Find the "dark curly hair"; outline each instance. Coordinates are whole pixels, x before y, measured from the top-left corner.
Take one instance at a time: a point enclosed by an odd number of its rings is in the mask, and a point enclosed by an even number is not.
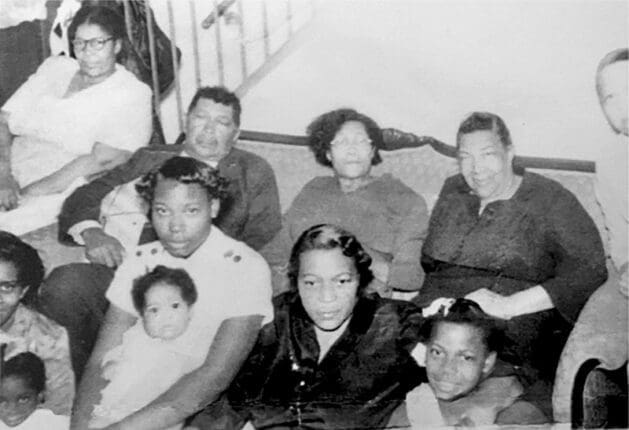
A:
[[[337,226],[329,224],[321,224],[310,227],[302,233],[293,246],[289,260],[288,275],[291,290],[296,291],[297,289],[300,266],[300,258],[303,253],[312,250],[323,250],[340,249],[345,256],[353,259],[359,278],[358,295],[361,295],[365,289],[374,278],[373,274],[370,268],[372,259],[353,234]]]
[[[198,295],[194,282],[186,271],[182,269],[173,269],[162,265],[158,265],[151,271],[135,279],[133,285],[131,292],[134,306],[139,314],[143,315],[146,304],[146,294],[151,287],[158,283],[162,283],[173,286],[178,288],[183,299],[190,307],[196,302]]]
[[[12,376],[19,378],[26,383],[25,384],[38,393],[41,393],[45,390],[46,378],[45,366],[43,362],[38,356],[31,352],[25,352],[16,355],[3,363],[2,364],[2,379]]]
[[[382,131],[376,122],[369,117],[352,109],[346,108],[342,108],[325,113],[318,117],[307,126],[308,144],[319,164],[332,168],[332,164],[326,155],[330,150],[330,145],[337,133],[346,122],[352,121],[356,121],[363,124],[371,141],[374,150],[374,154],[372,160],[372,165],[376,165],[383,162],[378,150],[384,147]]]
[[[125,61],[127,39],[124,18],[114,9],[114,5],[103,1],[103,5],[97,5],[89,3],[81,7],[74,16],[68,30],[68,40],[73,42],[79,25],[88,24],[98,25],[102,30],[110,35],[114,40],[122,42],[122,48],[117,57],[117,62],[121,63]],[[73,45],[70,42],[70,50],[71,56],[75,56]]]
[[[194,158],[177,156],[167,160],[158,168],[142,177],[135,187],[137,191],[145,201],[151,204],[153,200],[156,186],[159,179],[171,179],[184,184],[198,184],[207,191],[209,199],[217,199],[222,202],[227,196],[226,191],[228,184],[228,180],[220,175],[217,170]]]
[[[193,97],[188,108],[189,113],[196,105],[201,98],[208,99],[220,104],[232,107],[233,115],[233,119],[237,126],[240,126],[241,108],[240,100],[236,94],[221,86],[215,86],[211,87],[203,87],[199,88]]]
[[[28,287],[29,289],[22,301],[32,304],[32,300],[36,298],[37,293],[44,276],[44,267],[41,259],[37,251],[31,246],[23,241],[18,237],[6,231],[0,231],[0,260],[11,264],[15,267],[17,274],[17,282],[24,288]]]
[[[458,298],[449,308],[446,312],[442,311],[426,319],[420,330],[420,340],[427,343],[434,336],[437,326],[442,322],[448,322],[468,325],[479,329],[482,334],[482,340],[488,352],[495,352],[501,354],[504,350],[506,341],[505,336],[505,326],[501,321],[485,313],[479,305],[474,301],[463,298]]]
[[[472,133],[478,131],[492,131],[498,136],[504,148],[512,147],[512,142],[510,133],[503,120],[496,114],[485,112],[473,112],[460,124],[456,138],[457,149],[459,149],[461,138],[463,135]]]

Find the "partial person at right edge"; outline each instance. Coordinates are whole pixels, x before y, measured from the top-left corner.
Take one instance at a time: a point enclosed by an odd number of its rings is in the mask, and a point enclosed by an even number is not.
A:
[[[156,238],[146,215],[146,209],[135,189],[135,182],[143,175],[162,165],[165,161],[179,155],[195,158],[217,168],[220,174],[229,180],[228,194],[215,221],[216,225],[229,236],[242,241],[254,249],[259,249],[279,231],[281,219],[278,193],[275,176],[268,162],[258,156],[234,147],[239,135],[241,105],[236,95],[221,87],[205,87],[199,89],[191,101],[187,116],[185,139],[182,144],[147,147],[137,151],[129,161],[100,178],[76,190],[66,201],[59,219],[61,240],[84,244],[87,258],[93,264],[79,263],[59,267],[52,272],[42,287],[39,304],[41,311],[66,327],[70,335],[75,373],[79,379],[84,365],[88,358],[107,308],[105,292],[113,276],[114,268],[121,264],[127,252],[138,244],[149,242]]]
[[[629,114],[628,109],[629,49],[621,48],[610,52],[601,59],[597,69],[595,86],[603,113],[615,136],[600,144],[599,157],[596,161],[596,196],[604,216],[608,247],[611,257],[607,262],[609,278],[592,296],[583,309],[563,351],[557,373],[553,395],[553,406],[556,422],[573,422],[575,418],[571,412],[571,401],[574,395],[580,398],[583,393],[572,392],[579,389],[575,383],[576,376],[584,363],[592,358],[599,361],[598,368],[586,378],[608,378],[606,372],[626,368],[629,356],[628,333],[628,274],[629,186],[628,182],[629,160]],[[627,391],[627,379],[618,383]],[[618,413],[627,419],[627,409]],[[599,423],[589,422],[585,424],[599,427]],[[626,426],[628,421],[614,425]],[[607,384],[598,383],[601,387]],[[627,404],[626,398],[622,403]]]

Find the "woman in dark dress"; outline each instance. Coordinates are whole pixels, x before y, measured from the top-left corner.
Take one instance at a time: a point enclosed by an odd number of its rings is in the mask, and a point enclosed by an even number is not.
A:
[[[457,148],[461,173],[447,179],[431,216],[428,235],[422,251],[422,265],[426,273],[426,280],[415,302],[423,307],[439,297],[466,297],[475,301],[490,315],[507,320],[507,335],[514,344],[513,353],[519,358],[525,385],[529,385],[531,397],[547,412],[550,404],[550,390],[561,349],[580,310],[594,290],[605,281],[607,275],[604,252],[599,233],[592,220],[573,194],[555,181],[531,172],[516,173],[512,166],[514,150],[508,130],[501,118],[494,114],[475,112],[462,122],[457,133]]]
[[[334,225],[322,224],[307,229],[298,239],[291,252],[288,273],[291,289],[274,299],[275,320],[262,328],[255,347],[222,400],[210,406],[194,420],[189,429],[208,430],[241,429],[247,422],[256,429],[376,429],[409,426],[403,404],[407,393],[426,379],[425,371],[416,360],[421,347],[417,344],[424,319],[419,309],[410,302],[382,298],[376,293],[367,293],[366,289],[372,278],[371,259],[354,235]],[[505,371],[499,375],[494,372],[491,377],[483,380],[476,391],[460,401],[460,406],[495,414],[495,406],[504,403],[504,387],[510,380]]]
[[[290,291],[275,297],[275,320],[263,327],[255,347],[227,394],[228,401],[213,405],[193,422],[192,429],[240,429],[248,420],[255,428],[274,429],[300,428],[309,429],[376,429],[385,427],[392,413],[404,400],[407,392],[420,383],[425,375],[410,353],[416,345],[422,319],[420,310],[411,303],[381,298],[377,293],[367,294],[365,290],[373,277],[370,267],[371,258],[352,234],[332,225],[317,225],[306,230],[298,239],[292,251],[289,266]]]

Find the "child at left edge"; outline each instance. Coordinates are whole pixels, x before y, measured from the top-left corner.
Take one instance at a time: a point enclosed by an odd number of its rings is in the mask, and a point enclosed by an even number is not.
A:
[[[38,356],[30,352],[23,352],[2,363],[2,376],[0,382],[0,428],[8,428],[22,430],[65,430],[69,428],[70,420],[69,416],[56,415],[48,409],[40,408],[45,399],[46,375],[44,363]]]

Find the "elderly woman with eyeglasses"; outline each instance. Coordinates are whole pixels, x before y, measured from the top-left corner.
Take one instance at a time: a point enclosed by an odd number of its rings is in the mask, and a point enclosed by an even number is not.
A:
[[[5,348],[3,359],[7,359],[26,351],[34,353],[44,362],[46,371],[46,394],[42,405],[43,409],[49,409],[57,415],[70,416],[75,392],[75,380],[71,363],[69,342],[66,329],[38,312],[25,303],[30,298],[36,296],[44,274],[43,264],[36,250],[16,236],[4,231],[0,230],[0,342]],[[5,428],[4,423],[0,420],[0,428]],[[3,398],[1,402],[5,403],[7,399]],[[18,403],[23,403],[20,397]]]
[[[22,205],[24,198],[61,193],[72,188],[82,180],[109,169],[127,160],[131,153],[148,142],[151,131],[151,90],[116,61],[123,53],[123,42],[125,38],[124,19],[111,9],[99,5],[81,8],[75,16],[68,32],[75,58],[61,56],[48,58],[5,104],[0,111],[0,211],[9,211]],[[11,228],[0,217],[0,227]]]
[[[321,115],[312,122],[307,129],[310,146],[318,163],[331,168],[334,175],[316,177],[306,184],[283,217],[282,229],[274,239],[261,251],[272,268],[274,295],[280,294],[288,289],[287,263],[292,245],[302,232],[313,225],[325,223],[335,224],[355,234],[372,258],[371,268],[375,277],[369,288],[385,296],[391,295],[392,290],[405,291],[417,290],[423,281],[423,272],[420,265],[421,249],[428,222],[427,206],[423,198],[399,180],[388,174],[374,176],[371,171],[373,165],[379,164],[382,160],[378,151],[383,145],[382,131],[373,119],[352,109],[338,109]]]

